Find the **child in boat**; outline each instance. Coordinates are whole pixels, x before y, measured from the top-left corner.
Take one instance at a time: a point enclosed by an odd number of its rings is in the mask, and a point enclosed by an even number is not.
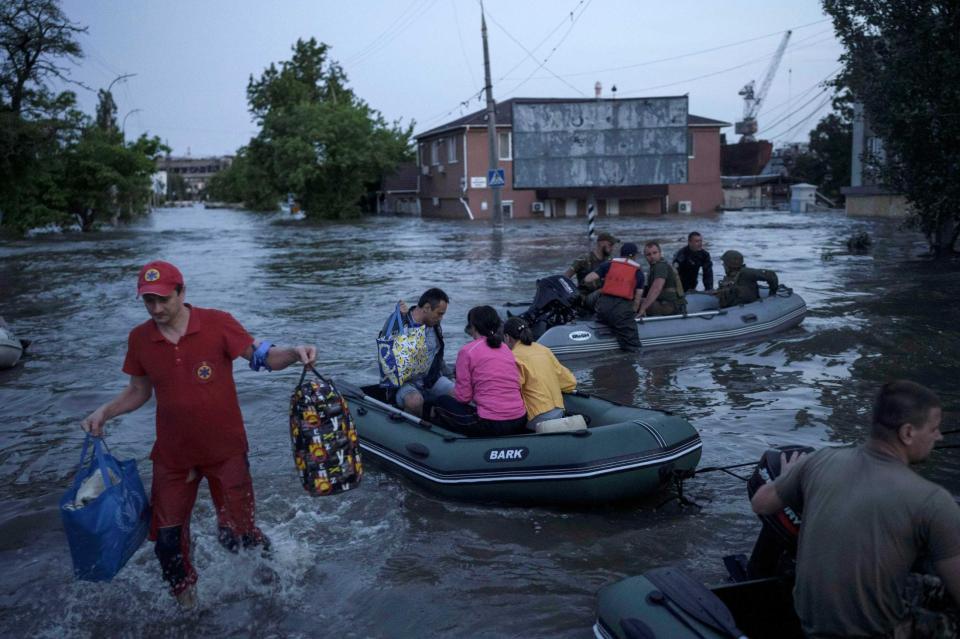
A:
[[[505,342],[512,351],[520,371],[521,394],[527,411],[527,427],[532,430],[540,422],[562,418],[564,413],[563,393],[575,390],[576,380],[572,372],[560,363],[549,349],[533,341],[533,335],[525,320],[519,317],[513,317],[508,319],[503,328]]]

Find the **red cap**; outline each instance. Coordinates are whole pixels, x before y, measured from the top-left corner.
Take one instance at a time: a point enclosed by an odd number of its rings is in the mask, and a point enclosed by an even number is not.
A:
[[[167,262],[158,260],[150,262],[142,267],[139,273],[137,291],[138,296],[152,294],[164,297],[171,295],[174,291],[176,285],[184,285],[182,273],[173,265]]]

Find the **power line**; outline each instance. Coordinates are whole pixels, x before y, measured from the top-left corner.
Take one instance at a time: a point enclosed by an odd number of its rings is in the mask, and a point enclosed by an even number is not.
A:
[[[438,113],[424,120],[421,124],[425,126],[430,123],[434,122],[451,115],[459,110],[462,115],[464,109],[469,108],[469,103],[476,98],[481,98],[485,88],[480,88],[465,99],[461,101],[454,107]],[[564,17],[543,39],[534,46],[533,51],[536,51],[546,42],[562,27],[567,23],[567,16],[572,16],[576,11],[587,0],[579,0],[575,6]],[[506,79],[508,75],[514,71],[526,61],[528,57],[524,56],[505,73],[493,83],[497,85]]]
[[[692,77],[677,81],[625,91],[622,95],[635,95],[646,91],[680,85],[697,80],[704,79],[763,62],[770,60],[776,53],[771,54],[752,59],[742,63],[716,71]],[[792,50],[797,50],[817,45],[823,41],[815,41],[801,47],[797,47]],[[797,42],[804,42],[802,40]]]
[[[765,39],[770,37],[782,35],[785,30],[775,32],[705,49],[677,55],[645,61],[628,65],[564,74],[564,77],[574,77],[626,70],[692,57]],[[795,31],[807,27],[829,21],[828,19],[785,29]],[[822,31],[817,34],[794,42],[795,44],[830,32]]]
[[[578,15],[574,17],[574,13],[571,11],[571,24],[560,40],[551,50],[543,61],[522,81],[506,92],[508,95],[512,95],[522,86],[531,79],[536,72],[540,70],[565,41],[572,31],[576,23],[583,15],[593,0],[588,0]]]
[[[818,114],[831,100],[832,96],[829,96],[818,105],[804,118],[781,134],[773,138],[773,141],[781,140],[792,134],[797,129],[805,125]]]
[[[561,28],[567,23],[567,16],[572,17],[576,10],[587,0],[580,0],[569,13],[565,15],[563,19],[532,49],[535,52]],[[520,60],[501,76],[496,80],[495,85],[505,80],[509,80],[508,76],[528,59],[524,55]]]
[[[455,1],[450,3],[453,9],[456,28],[462,54],[463,54],[465,65],[471,77],[471,83],[475,85],[477,84],[477,80],[470,62],[463,39],[460,26],[458,13]]]
[[[399,20],[395,22],[382,33],[368,46],[343,63],[353,68],[356,68],[371,58],[373,54],[381,50],[397,37],[402,34],[413,24],[433,7],[437,0],[429,0],[421,6],[419,10],[409,11],[411,4]]]
[[[783,102],[777,104],[767,109],[763,110],[758,113],[758,119],[762,116],[770,116],[785,107],[789,108],[794,103],[822,85],[838,74],[843,67],[839,67],[800,93]]]
[[[770,136],[770,131],[774,130],[781,124],[816,100],[825,93],[829,92],[829,88],[824,88],[799,107],[779,119],[772,124],[763,129],[763,135]],[[832,97],[832,93],[825,98],[824,103],[828,102]],[[803,120],[801,120],[799,124],[803,122]]]
[[[537,63],[537,60],[533,53],[529,50],[497,21],[487,12],[486,14],[495,25],[499,28],[519,47],[532,59]],[[549,72],[552,76],[583,96],[587,96],[578,88],[568,82],[545,66],[543,66],[544,69]]]

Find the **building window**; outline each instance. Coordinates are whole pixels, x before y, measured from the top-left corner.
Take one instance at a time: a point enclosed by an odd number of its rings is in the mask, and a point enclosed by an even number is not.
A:
[[[689,159],[695,158],[695,153],[694,136],[693,132],[688,130],[687,135],[687,153]]]
[[[447,163],[457,163],[457,143],[458,141],[456,137],[450,137],[446,139],[447,145]]]
[[[498,156],[500,160],[512,160],[511,143],[511,132],[498,132]]]
[[[432,141],[431,148],[431,165],[439,165],[440,149],[440,139],[436,139]]]

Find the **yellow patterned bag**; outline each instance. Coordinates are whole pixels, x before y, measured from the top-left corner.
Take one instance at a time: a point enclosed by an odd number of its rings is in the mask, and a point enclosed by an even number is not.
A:
[[[404,325],[398,304],[386,327],[377,339],[378,359],[381,375],[382,385],[397,388],[410,379],[425,374],[429,371],[431,363],[428,358],[428,351],[426,343],[426,331],[428,327],[424,325],[408,326]]]

